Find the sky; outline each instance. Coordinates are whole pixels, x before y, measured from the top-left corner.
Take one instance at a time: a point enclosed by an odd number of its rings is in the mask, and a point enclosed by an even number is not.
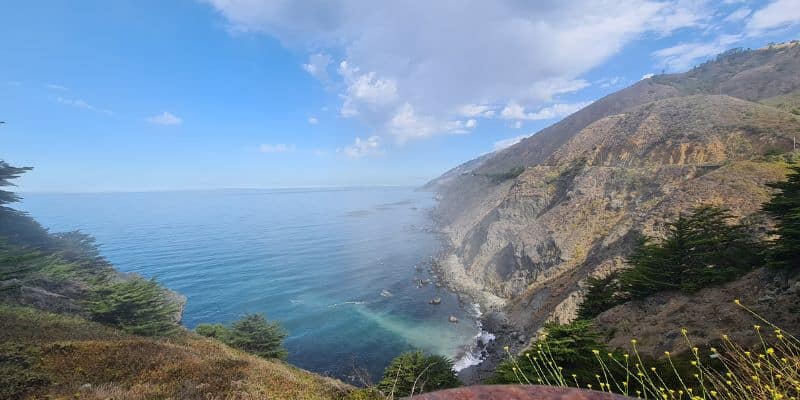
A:
[[[13,165],[35,167],[17,182],[22,192],[77,192],[333,186],[420,185],[464,161],[515,143],[594,101],[654,74],[684,71],[732,47],[757,48],[769,43],[800,39],[800,0],[748,1],[621,0],[529,1],[414,0],[390,2],[367,0],[80,0],[22,0],[4,2],[0,31],[0,122],[0,158]]]

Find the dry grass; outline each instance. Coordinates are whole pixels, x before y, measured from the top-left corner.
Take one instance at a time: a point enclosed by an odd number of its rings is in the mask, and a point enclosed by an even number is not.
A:
[[[664,357],[658,365],[646,359],[639,353],[636,339],[631,340],[632,352],[622,354],[602,354],[597,350],[593,350],[597,363],[596,383],[584,384],[587,388],[622,394],[641,399],[694,400],[797,400],[800,396],[800,340],[776,326],[736,300],[735,304],[759,320],[761,324],[753,325],[753,335],[757,338],[758,346],[745,348],[726,335],[722,335],[720,348],[710,347],[701,349],[694,344],[685,329],[680,331],[689,348],[688,367],[684,367],[670,352],[664,352]],[[519,384],[541,383],[557,386],[579,386],[576,377],[555,363],[545,339],[538,346],[538,351],[526,354],[527,359],[518,361],[509,354],[514,365],[513,370]],[[526,361],[531,363],[533,373],[526,374],[518,363]]]
[[[304,371],[280,361],[262,359],[230,348],[219,342],[186,332],[169,339],[153,339],[121,334],[117,331],[76,317],[53,314],[24,308],[0,306],[0,342],[16,343],[24,346],[41,361],[39,368],[47,378],[47,382],[36,388],[31,388],[25,396],[32,398],[109,399],[125,400],[146,399],[333,399],[345,397],[353,388],[341,382]]]

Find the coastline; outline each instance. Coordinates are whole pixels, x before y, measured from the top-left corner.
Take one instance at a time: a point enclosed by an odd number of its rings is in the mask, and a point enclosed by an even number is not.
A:
[[[464,357],[470,357],[469,364],[457,370],[457,375],[463,383],[469,385],[481,383],[492,376],[497,366],[508,356],[505,349],[507,345],[512,355],[520,352],[528,345],[529,341],[525,335],[515,330],[509,323],[505,312],[506,300],[484,290],[473,280],[467,276],[453,249],[452,242],[445,232],[440,229],[443,245],[443,252],[431,262],[431,273],[438,282],[457,295],[462,304],[472,304],[476,311],[476,320],[479,330]]]

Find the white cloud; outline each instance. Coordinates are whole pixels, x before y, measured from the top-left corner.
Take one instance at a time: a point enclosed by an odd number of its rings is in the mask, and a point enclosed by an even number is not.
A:
[[[598,84],[601,88],[606,89],[610,88],[615,87],[625,82],[625,79],[621,77],[617,76],[614,77],[604,78],[597,81],[596,84]]]
[[[494,107],[489,105],[481,104],[467,104],[459,107],[457,113],[458,115],[466,117],[479,117],[490,118],[494,116],[495,112]]]
[[[81,109],[100,113],[110,115],[114,113],[109,110],[99,108],[81,99],[74,99],[59,97],[55,99],[58,103],[67,105]]]
[[[304,70],[314,77],[324,82],[328,80],[328,70],[327,72],[328,65],[333,61],[329,55],[322,53],[316,53],[309,56],[309,62],[302,66]]]
[[[777,0],[772,2],[763,8],[754,12],[747,24],[746,28],[749,34],[753,35],[757,35],[765,31],[784,27],[800,23],[800,1],[794,0]]]
[[[318,124],[319,121],[318,121],[317,117],[313,116],[309,116],[311,117],[308,117],[308,123],[314,125]]]
[[[643,80],[652,78],[652,77],[656,75],[653,73],[646,73],[641,76],[640,80]]]
[[[546,107],[542,108],[535,112],[526,112],[522,106],[514,102],[510,102],[501,112],[501,117],[505,119],[522,120],[544,120],[548,119],[561,118],[577,111],[590,104],[590,102],[564,103],[559,103]]]
[[[160,114],[146,118],[146,121],[154,124],[163,125],[178,125],[182,124],[183,120],[170,112],[165,111]]]
[[[752,12],[752,10],[746,7],[742,7],[732,12],[723,19],[724,22],[738,22],[743,20],[749,16]]]
[[[741,40],[742,35],[721,35],[713,41],[709,42],[684,43],[656,51],[652,53],[659,61],[659,65],[670,71],[682,71],[688,69],[699,61],[721,53],[728,49],[731,45]]]
[[[493,143],[493,150],[496,151],[504,149],[513,145],[519,142],[524,139],[529,137],[533,135],[533,133],[525,135],[521,135],[514,137],[497,141]]]
[[[295,145],[277,144],[261,144],[259,147],[259,151],[263,153],[279,153],[292,152],[296,149]]]
[[[53,84],[46,84],[45,87],[52,90],[63,91],[67,91],[70,90],[66,87],[61,85]]]
[[[465,119],[492,118],[498,110],[491,105],[517,103],[528,109],[559,107],[558,95],[576,92],[590,85],[581,76],[609,59],[629,43],[647,34],[664,35],[685,27],[702,27],[712,15],[704,1],[676,0],[623,0],[612,2],[585,0],[558,2],[520,1],[516,0],[440,2],[417,0],[394,2],[347,0],[332,2],[321,0],[298,1],[290,0],[205,0],[226,18],[232,28],[240,32],[258,32],[276,37],[286,46],[309,54],[309,62],[303,67],[313,75],[328,69],[326,54],[335,54],[339,63],[338,74],[330,77],[341,99],[340,114],[345,117],[357,117],[378,135],[405,139],[426,137],[467,129]]]
[[[339,151],[349,158],[354,159],[369,156],[380,155],[384,153],[381,147],[381,140],[379,136],[373,135],[364,140],[356,136],[354,144],[346,147]]]
[[[521,120],[517,120],[510,126],[514,129],[520,129],[522,126],[522,122]]]

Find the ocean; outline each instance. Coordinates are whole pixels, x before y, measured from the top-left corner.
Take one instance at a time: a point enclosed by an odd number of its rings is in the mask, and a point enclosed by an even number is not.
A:
[[[188,297],[183,322],[190,329],[201,323],[228,323],[247,313],[263,313],[270,319],[279,321],[289,333],[286,343],[291,364],[353,383],[355,367],[367,371],[373,382],[379,379],[384,367],[400,352],[417,349],[452,357],[463,367],[477,360],[465,351],[479,332],[474,305],[460,303],[457,295],[430,282],[429,263],[441,250],[441,238],[433,231],[429,213],[436,201],[428,194],[405,187],[365,188],[184,191],[168,192],[65,194],[27,193],[17,208],[24,210],[53,232],[78,230],[95,236],[103,255],[120,270],[156,278],[164,285]],[[428,304],[435,297],[441,298],[441,305]],[[458,324],[447,321],[451,315],[459,319]]]

